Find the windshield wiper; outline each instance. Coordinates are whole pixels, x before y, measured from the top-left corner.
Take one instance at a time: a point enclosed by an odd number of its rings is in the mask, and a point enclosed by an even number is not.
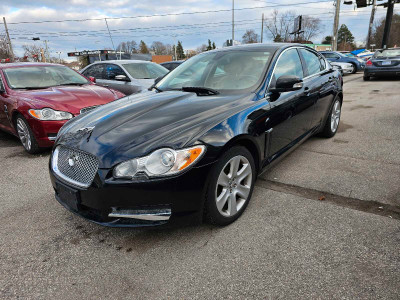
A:
[[[85,84],[86,83],[75,83],[72,82],[68,83],[64,83],[56,85],[57,86],[61,86],[76,85],[81,86]]]
[[[197,94],[199,96],[216,95],[220,93],[216,90],[210,88],[204,87],[182,87],[181,90],[184,91],[189,92],[193,92]]]
[[[46,89],[50,87],[48,86],[44,87],[19,87],[14,89],[24,89],[29,90],[42,89]]]

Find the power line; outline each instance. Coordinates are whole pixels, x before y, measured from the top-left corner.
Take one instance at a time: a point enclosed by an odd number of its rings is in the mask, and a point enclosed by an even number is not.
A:
[[[95,18],[77,19],[57,20],[30,21],[14,22],[9,22],[8,25],[27,24],[55,23],[70,22],[98,21],[102,21],[105,19],[109,20],[128,19],[145,18],[156,17],[175,16],[186,15],[203,14],[212,13],[227,12],[231,12],[233,9],[222,9],[218,10],[199,11],[193,12],[174,13],[160,14],[146,15],[136,16],[117,17]],[[237,11],[258,9],[274,7],[282,7],[306,4],[317,3],[317,2],[313,1],[314,2],[305,2],[290,4],[286,4],[268,5],[257,7],[252,7],[236,8],[233,10]],[[333,0],[322,0],[318,2],[318,3],[330,2]]]

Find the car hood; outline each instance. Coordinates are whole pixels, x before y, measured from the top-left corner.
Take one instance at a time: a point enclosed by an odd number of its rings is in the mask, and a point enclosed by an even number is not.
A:
[[[29,99],[36,108],[41,108],[48,107],[57,110],[67,111],[75,115],[79,114],[80,110],[85,107],[101,105],[108,103],[118,98],[118,95],[112,90],[94,85],[85,85],[81,86],[60,86],[43,89],[18,91],[18,96],[27,99]]]
[[[143,93],[126,97],[103,106],[88,114],[80,116],[68,122],[61,130],[56,144],[60,144],[91,153],[98,157],[101,168],[110,168],[120,162],[133,158],[143,156],[160,147],[169,147],[177,149],[196,143],[203,134],[232,115],[253,104],[254,94],[240,95],[232,95],[198,96],[192,93],[177,91],[169,91],[158,93],[148,91]]]

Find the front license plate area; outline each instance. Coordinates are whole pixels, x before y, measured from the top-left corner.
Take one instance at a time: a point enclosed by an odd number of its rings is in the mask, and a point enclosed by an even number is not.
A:
[[[77,190],[72,189],[66,186],[57,183],[57,194],[61,201],[67,206],[71,209],[77,211],[78,209],[79,198],[79,194]]]
[[[391,65],[391,61],[382,61],[382,65]]]

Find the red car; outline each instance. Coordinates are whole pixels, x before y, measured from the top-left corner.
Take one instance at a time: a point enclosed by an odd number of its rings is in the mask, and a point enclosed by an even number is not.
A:
[[[16,63],[0,65],[0,129],[11,133],[19,137],[26,151],[30,153],[36,153],[45,148],[52,146],[59,130],[68,120],[82,113],[86,113],[97,106],[105,104],[125,96],[120,92],[96,85],[90,80],[71,69],[60,64],[36,63]]]

